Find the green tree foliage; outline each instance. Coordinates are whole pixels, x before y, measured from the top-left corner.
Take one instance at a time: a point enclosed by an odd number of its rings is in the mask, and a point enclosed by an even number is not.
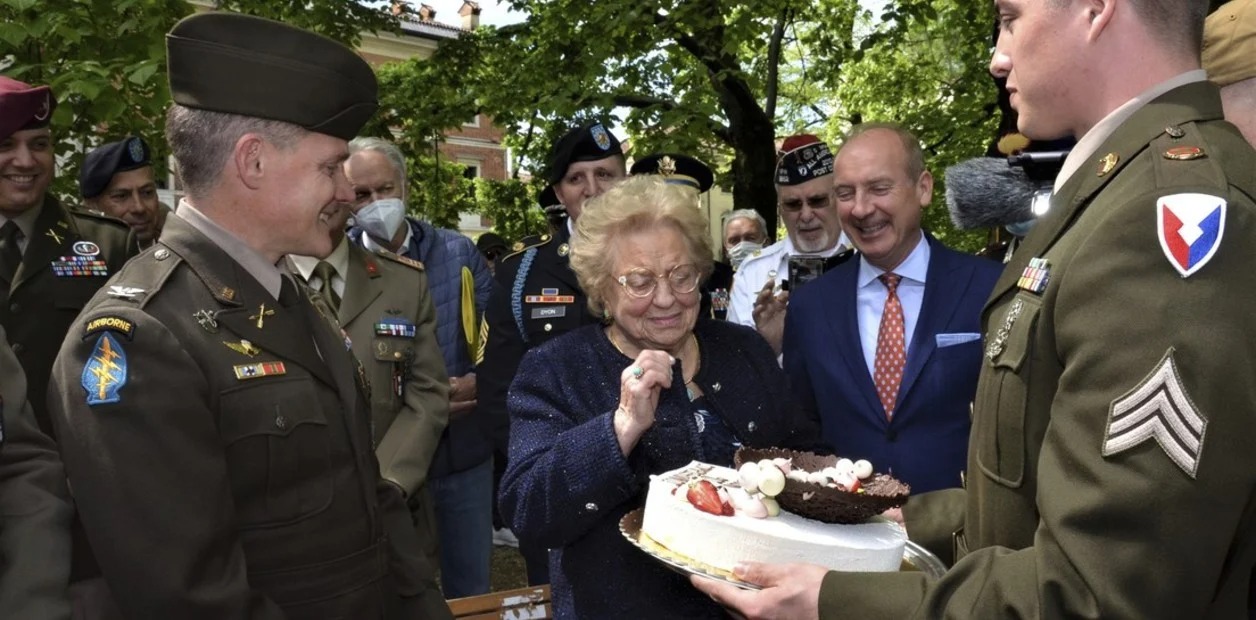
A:
[[[507,130],[522,167],[542,173],[545,151],[566,127],[591,117],[607,118],[619,110],[637,155],[663,149],[691,152],[722,169],[721,184],[733,191],[736,208],[757,208],[771,224],[776,220],[772,174],[775,137],[806,130],[832,139],[860,119],[896,120],[919,132],[929,145],[932,168],[984,152],[984,144],[994,138],[994,90],[986,72],[993,20],[990,4],[955,0],[889,0],[884,14],[876,17],[856,0],[758,0],[754,1],[678,0],[509,0],[510,7],[529,16],[522,24],[484,29],[444,45],[430,60],[402,63],[386,70],[388,107],[400,122],[411,124],[424,137],[475,112],[486,113]],[[949,230],[941,207],[930,210],[930,222],[945,235]]]
[[[163,135],[164,113],[170,101],[165,69],[165,33],[181,18],[192,13],[194,5],[183,0],[0,0],[0,69],[6,75],[33,84],[50,84],[59,102],[53,121],[60,167],[52,191],[71,200],[77,199],[77,173],[84,153],[98,143],[130,134],[143,136],[158,154],[167,152]],[[396,18],[386,11],[342,0],[219,0],[215,7],[273,18],[316,31],[351,44],[356,42],[363,32],[397,28]],[[159,157],[155,162],[159,175],[164,174],[165,160]]]
[[[62,167],[53,187],[56,193],[77,198],[77,171],[84,151],[105,138],[135,133],[155,145],[163,145],[162,126],[169,93],[165,75],[164,33],[192,9],[184,0],[60,0],[54,4],[37,0],[0,0],[0,57],[8,65],[3,74],[33,84],[50,84],[58,101],[52,124]]]

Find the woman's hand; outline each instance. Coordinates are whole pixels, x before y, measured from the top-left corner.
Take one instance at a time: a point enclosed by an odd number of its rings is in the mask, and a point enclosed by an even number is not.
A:
[[[621,387],[619,404],[614,415],[614,430],[622,452],[626,458],[642,436],[653,424],[659,397],[662,390],[672,385],[674,358],[666,352],[657,350],[642,350],[633,364],[621,372]]]

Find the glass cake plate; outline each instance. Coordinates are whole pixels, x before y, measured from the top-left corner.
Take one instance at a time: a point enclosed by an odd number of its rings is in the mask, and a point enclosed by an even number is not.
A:
[[[621,532],[629,542],[652,557],[680,573],[688,575],[697,575],[728,583],[747,590],[760,590],[761,586],[738,579],[729,571],[717,568],[676,553],[659,544],[641,531],[644,512],[644,508],[638,508],[629,512],[622,517],[619,524]],[[923,572],[929,580],[939,579],[946,571],[944,564],[933,554],[911,540],[906,543],[901,570]]]

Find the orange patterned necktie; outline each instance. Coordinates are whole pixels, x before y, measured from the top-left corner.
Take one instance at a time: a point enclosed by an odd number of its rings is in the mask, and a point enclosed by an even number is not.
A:
[[[873,380],[879,397],[883,405],[887,419],[892,417],[902,380],[905,363],[904,318],[901,303],[896,292],[901,276],[891,273],[886,273],[879,276],[887,290],[887,296],[880,324],[877,341]]]

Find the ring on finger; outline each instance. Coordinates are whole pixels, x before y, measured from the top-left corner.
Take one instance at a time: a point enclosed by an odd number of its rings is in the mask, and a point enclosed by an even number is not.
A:
[[[630,372],[634,378],[639,379],[643,376],[644,371],[642,367],[636,366],[630,367]]]

